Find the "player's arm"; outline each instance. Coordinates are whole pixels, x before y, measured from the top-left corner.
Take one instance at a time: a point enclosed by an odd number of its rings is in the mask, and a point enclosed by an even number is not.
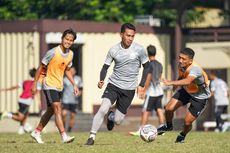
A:
[[[105,76],[106,78],[107,71],[110,65],[104,64],[100,72],[100,81],[98,83],[98,88],[100,88],[101,89],[104,83]]]
[[[144,87],[146,80],[148,72],[149,65],[149,61],[145,62],[147,63],[142,64],[143,68],[142,76],[141,80],[139,84],[139,86]]]
[[[70,71],[70,67],[67,67],[65,71],[66,76],[73,86],[74,91],[74,95],[78,95],[79,94],[79,90],[73,78],[73,76],[71,72]]]
[[[185,78],[180,80],[171,81],[167,80],[163,80],[163,83],[168,86],[170,85],[179,86],[189,85],[190,84],[195,80],[196,76],[190,75]]]
[[[47,66],[45,64],[41,63],[37,69],[36,72],[34,80],[32,87],[32,89],[31,89],[33,94],[36,94],[37,90],[37,83],[40,77],[42,70],[46,69]]]
[[[150,73],[148,73],[147,76],[144,88],[144,92],[146,92],[150,85],[151,80],[152,76],[152,74]]]
[[[8,88],[0,89],[0,93],[2,91],[9,91],[14,90],[20,88],[20,86],[18,85],[14,86]]]
[[[143,68],[142,77],[137,90],[137,93],[140,98],[143,98],[145,93],[144,92],[144,88],[146,80],[148,74],[149,66],[149,61],[145,62],[143,65],[142,63]]]

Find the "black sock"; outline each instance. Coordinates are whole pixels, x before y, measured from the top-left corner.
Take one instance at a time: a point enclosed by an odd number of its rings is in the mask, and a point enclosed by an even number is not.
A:
[[[179,135],[182,135],[184,138],[186,135],[183,131],[179,133],[181,134]]]
[[[173,126],[172,123],[173,122],[166,122],[167,128],[171,128]]]
[[[68,127],[67,132],[71,132],[72,128],[73,127]]]

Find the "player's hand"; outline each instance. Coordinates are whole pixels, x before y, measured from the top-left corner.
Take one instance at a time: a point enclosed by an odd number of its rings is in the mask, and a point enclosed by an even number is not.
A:
[[[164,85],[168,86],[172,85],[171,82],[171,81],[164,79],[160,80],[162,81]]]
[[[37,82],[33,82],[33,84],[31,90],[31,91],[34,96],[37,92]]]
[[[138,96],[140,99],[144,99],[145,97],[145,92],[144,87],[138,86],[137,91]]]
[[[74,91],[73,94],[76,96],[80,95],[79,94],[79,90],[76,84],[75,83],[73,87]]]
[[[99,86],[97,87],[101,89],[103,87],[104,83],[104,82],[102,79],[101,81],[99,81],[97,86]]]

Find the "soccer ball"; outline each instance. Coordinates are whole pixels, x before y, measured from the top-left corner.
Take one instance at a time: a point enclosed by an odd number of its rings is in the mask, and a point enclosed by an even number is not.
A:
[[[140,133],[140,135],[141,139],[147,142],[151,142],[155,140],[157,136],[157,131],[156,127],[152,126],[154,125],[146,124],[148,125],[145,125],[141,128]]]

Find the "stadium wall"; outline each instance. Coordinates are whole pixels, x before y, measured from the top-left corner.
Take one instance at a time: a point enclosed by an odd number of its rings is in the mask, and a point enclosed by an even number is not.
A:
[[[29,69],[33,68],[38,66],[39,60],[39,32],[18,32],[16,33],[0,33],[0,74],[1,74],[0,81],[0,89],[4,88],[8,88],[19,84],[24,80],[29,79]],[[17,102],[19,95],[22,91],[20,88],[19,90],[9,91],[0,92],[0,112],[7,111],[11,111],[15,112],[18,110],[18,106]],[[39,111],[39,102],[35,101],[30,108],[30,113],[34,113]]]

